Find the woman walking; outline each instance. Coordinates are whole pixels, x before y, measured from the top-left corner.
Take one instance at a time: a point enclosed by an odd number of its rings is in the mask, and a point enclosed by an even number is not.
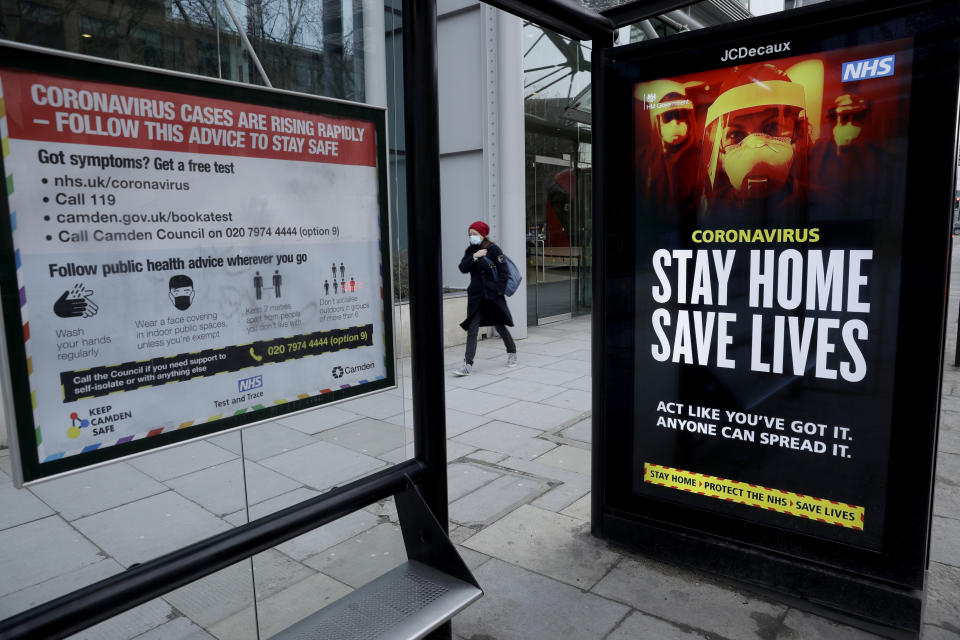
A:
[[[508,273],[504,255],[500,248],[488,238],[490,227],[482,221],[475,221],[468,229],[469,244],[458,267],[462,273],[469,273],[471,278],[468,288],[468,302],[467,317],[460,326],[467,331],[466,351],[463,366],[454,372],[458,376],[470,375],[477,346],[477,338],[480,326],[494,326],[504,343],[508,355],[507,367],[517,366],[516,344],[506,327],[514,324],[504,296]]]

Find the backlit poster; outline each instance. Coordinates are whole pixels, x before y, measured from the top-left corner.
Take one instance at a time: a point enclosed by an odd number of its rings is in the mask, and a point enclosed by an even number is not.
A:
[[[706,70],[634,83],[634,194],[637,246],[633,489],[636,493],[875,550],[883,545],[901,278],[903,216],[923,214],[906,208],[906,158],[912,72],[912,40],[900,39],[794,56],[788,41],[748,47],[730,46]]]
[[[24,478],[28,480],[393,385],[393,364],[385,180],[385,132],[383,110],[310,98],[128,70],[121,74],[104,65],[67,60],[70,74],[0,64],[0,83],[5,215],[4,312]]]

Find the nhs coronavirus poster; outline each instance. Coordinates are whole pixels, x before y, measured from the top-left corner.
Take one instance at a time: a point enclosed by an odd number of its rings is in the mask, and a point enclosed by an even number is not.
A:
[[[636,367],[633,486],[636,493],[807,534],[876,549],[883,545],[901,270],[901,231],[905,214],[907,128],[910,99],[912,53],[910,40],[900,40],[794,56],[788,41],[763,47],[730,47],[704,71],[635,82],[633,89],[635,213],[637,222]]]
[[[2,147],[8,231],[14,254],[6,276],[16,282],[16,310],[4,298],[7,335],[18,334],[22,344],[8,345],[12,367],[19,352],[29,388],[29,416],[18,410],[17,423],[31,422],[30,439],[17,430],[29,478],[45,475],[45,465],[108,450],[123,453],[125,446],[177,434],[205,434],[215,425],[231,426],[390,384],[392,375],[391,329],[385,309],[389,294],[384,183],[382,111],[299,98],[300,109],[45,74],[0,66]]]

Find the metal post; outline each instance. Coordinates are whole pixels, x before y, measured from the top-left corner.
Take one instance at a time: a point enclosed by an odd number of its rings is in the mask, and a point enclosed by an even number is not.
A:
[[[442,290],[438,91],[437,68],[437,17],[435,0],[403,0],[403,66],[407,170],[410,309],[415,457],[427,466],[427,478],[421,489],[426,501],[443,528],[448,529],[446,466],[445,399],[442,311]]]
[[[593,296],[592,329],[592,449],[592,477],[591,530],[594,535],[600,535],[602,510],[605,489],[601,460],[601,454],[605,446],[605,430],[601,422],[607,415],[603,404],[605,381],[601,363],[604,359],[605,339],[604,331],[606,258],[608,225],[604,195],[606,178],[605,155],[606,125],[605,114],[594,110],[592,127],[593,207],[593,255],[592,274]],[[594,95],[600,95],[605,91],[603,50],[614,45],[614,32],[612,28],[605,37],[598,36],[593,40],[594,56],[591,71],[591,89]]]

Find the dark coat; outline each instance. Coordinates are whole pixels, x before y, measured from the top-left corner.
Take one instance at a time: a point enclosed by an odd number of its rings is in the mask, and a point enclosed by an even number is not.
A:
[[[480,313],[480,326],[491,326],[498,325],[513,326],[512,317],[503,294],[507,283],[508,273],[503,253],[496,244],[490,243],[486,246],[487,252],[485,258],[474,260],[473,254],[481,249],[482,245],[468,246],[458,267],[462,273],[470,273],[471,279],[467,290],[468,296],[467,318],[461,323],[461,327],[467,330],[474,315]],[[494,278],[493,265],[496,265],[498,278]]]

